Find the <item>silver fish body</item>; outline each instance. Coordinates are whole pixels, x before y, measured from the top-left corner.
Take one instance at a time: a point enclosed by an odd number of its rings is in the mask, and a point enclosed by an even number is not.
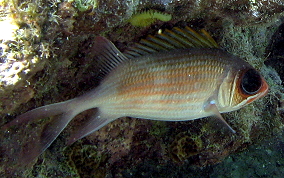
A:
[[[206,105],[213,99],[216,103],[217,107],[220,112],[227,112],[238,109],[242,106],[240,101],[234,100],[234,95],[238,95],[237,91],[233,89],[234,81],[241,76],[244,71],[249,69],[253,69],[249,64],[237,57],[218,49],[194,49],[177,50],[161,54],[156,54],[128,61],[119,66],[112,72],[108,76],[101,84],[96,92],[100,95],[96,104],[100,109],[102,113],[110,113],[116,118],[126,116],[151,119],[177,121],[194,119],[212,115],[215,113],[205,110]]]

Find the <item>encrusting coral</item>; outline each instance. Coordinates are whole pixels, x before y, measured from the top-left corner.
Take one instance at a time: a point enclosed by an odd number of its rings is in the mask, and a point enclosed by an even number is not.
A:
[[[170,150],[171,157],[174,161],[178,162],[182,162],[192,156],[196,155],[200,152],[203,147],[203,143],[199,135],[194,136],[194,134],[191,134],[182,132],[178,134],[175,139],[172,143],[170,147],[171,151]]]

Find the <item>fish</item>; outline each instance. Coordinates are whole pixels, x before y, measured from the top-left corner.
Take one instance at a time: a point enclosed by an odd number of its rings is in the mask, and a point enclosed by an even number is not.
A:
[[[213,38],[204,30],[196,31],[188,27],[182,28],[175,27],[155,35],[150,35],[123,53],[117,49],[113,43],[104,37],[99,36],[95,38],[93,48],[97,64],[100,69],[100,85],[79,97],[65,101],[36,108],[18,116],[13,120],[1,127],[8,132],[14,125],[27,125],[42,119],[53,116],[58,116],[47,125],[38,136],[31,135],[33,141],[20,140],[18,159],[23,164],[27,164],[35,159],[48,148],[74,117],[80,113],[89,109],[96,108],[96,112],[71,135],[67,142],[68,145],[98,130],[109,123],[121,117],[128,117],[166,121],[184,121],[198,119],[210,116],[214,116],[222,120],[234,134],[235,132],[220,114],[237,110],[267,94],[269,87],[262,75],[253,67],[242,59],[221,49]]]

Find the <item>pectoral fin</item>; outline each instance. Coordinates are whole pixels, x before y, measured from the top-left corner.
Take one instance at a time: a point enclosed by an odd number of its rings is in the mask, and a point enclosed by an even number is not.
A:
[[[207,100],[209,101],[205,103],[204,108],[205,111],[213,113],[213,115],[221,121],[234,133],[236,133],[236,132],[225,120],[220,113],[216,105],[216,104],[215,100]]]

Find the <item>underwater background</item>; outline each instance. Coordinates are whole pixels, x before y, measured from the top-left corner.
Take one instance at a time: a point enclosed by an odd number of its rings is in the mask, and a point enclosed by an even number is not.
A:
[[[109,39],[122,51],[149,35],[154,35],[160,30],[189,26],[195,30],[206,29],[223,49],[244,59],[260,71],[267,81],[270,87],[268,95],[239,110],[222,115],[229,124],[236,130],[237,134],[232,134],[220,123],[211,118],[200,119],[191,121],[173,122],[155,121],[131,118],[121,118],[109,124],[91,135],[76,142],[69,147],[64,144],[69,131],[76,129],[92,111],[87,111],[80,114],[43,154],[27,168],[21,170],[4,155],[11,143],[5,131],[1,130],[0,139],[0,177],[108,177],[211,177],[215,178],[236,177],[284,177],[284,142],[283,133],[284,99],[283,95],[284,65],[284,2],[279,0],[105,0],[0,0],[0,104],[1,126],[10,121],[20,114],[37,107],[70,99],[82,94],[98,85],[95,79],[98,69],[91,49],[95,36],[103,36]],[[21,125],[23,130],[43,127],[50,120],[41,120],[31,126]],[[26,138],[19,136],[19,140]]]

